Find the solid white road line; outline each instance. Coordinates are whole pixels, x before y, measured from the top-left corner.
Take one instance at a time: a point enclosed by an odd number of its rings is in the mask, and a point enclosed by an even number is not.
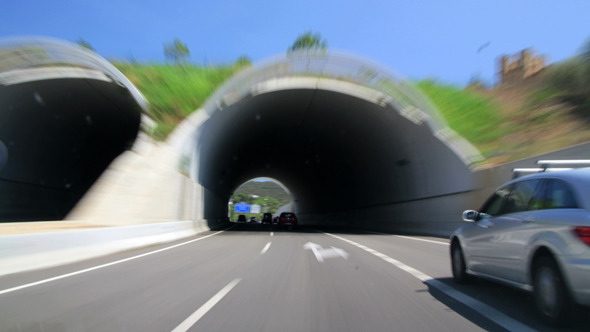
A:
[[[370,234],[382,235],[386,235],[391,236],[408,239],[426,242],[443,245],[447,245],[448,247],[449,243],[447,242],[438,241],[432,240],[424,239],[416,237],[406,236],[392,234],[377,232],[366,232]]]
[[[268,242],[265,246],[260,253],[261,254],[265,254],[269,248],[271,244],[271,242]]]
[[[340,236],[329,233],[323,232],[325,234],[350,244],[368,252],[395,266],[400,269],[405,271],[426,284],[436,288],[452,298],[466,305],[477,312],[481,314],[495,323],[510,331],[536,331],[529,327],[495,309],[490,306],[471,297],[449,286],[416,269],[375,250],[353,241]]]
[[[222,230],[215,233],[181,243],[171,246],[153,251],[138,255],[123,259],[108,263],[85,269],[61,275],[22,285],[2,290],[0,290],[0,295],[35,286],[66,278],[107,267],[140,258],[158,253],[172,249],[205,239],[221,233],[226,230]]]
[[[174,329],[173,328],[172,332],[183,332],[187,331],[211,309],[238,284],[242,280],[238,278],[234,280],[227,285],[210,299],[179,325]]]
[[[447,242],[437,241],[425,239],[423,239],[415,237],[406,236],[398,235],[393,235],[396,237],[420,241],[437,244],[444,245],[448,246],[450,244]]]

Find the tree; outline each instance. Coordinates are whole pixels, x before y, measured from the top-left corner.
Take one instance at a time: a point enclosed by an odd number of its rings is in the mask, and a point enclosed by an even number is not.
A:
[[[90,43],[83,39],[84,38],[80,38],[75,42],[79,45],[89,50],[94,51],[96,51],[95,50]]]
[[[165,56],[168,60],[172,60],[177,65],[179,65],[186,62],[187,58],[190,54],[188,47],[179,39],[177,38],[171,43],[164,43],[164,52]]]
[[[250,195],[243,193],[237,193],[239,194],[235,194],[232,198],[231,201],[235,204],[245,202],[243,203],[251,204],[251,197],[248,196]]]
[[[572,112],[580,116],[590,122],[590,40],[583,46],[580,54],[563,62],[551,66],[544,75],[547,89],[558,92],[551,95],[552,99],[557,99],[558,101],[565,102],[573,107]]]
[[[234,65],[238,67],[244,67],[251,66],[252,64],[252,63],[248,56],[244,55],[241,55],[236,61]]]
[[[290,53],[297,51],[318,51],[325,52],[327,48],[327,41],[321,38],[321,35],[318,33],[314,33],[309,31],[299,35],[291,47],[286,51]]]
[[[581,56],[582,58],[587,64],[590,63],[590,39],[588,39],[582,47]]]

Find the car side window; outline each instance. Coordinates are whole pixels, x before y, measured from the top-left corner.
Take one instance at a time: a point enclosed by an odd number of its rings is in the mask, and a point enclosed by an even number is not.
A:
[[[507,199],[501,214],[515,213],[518,212],[527,211],[529,208],[529,204],[539,185],[541,181],[537,179],[527,180],[516,183],[513,189]]]
[[[547,185],[547,181],[545,180],[544,179],[537,189],[535,195],[530,199],[528,210],[535,210],[544,209],[545,201],[545,196]]]
[[[496,191],[486,202],[480,210],[480,218],[485,218],[487,217],[499,215],[503,205],[506,198],[510,192],[511,186],[506,186]]]
[[[575,198],[573,192],[568,184],[565,181],[553,179],[549,181],[545,199],[545,208],[550,209],[556,209],[579,208]]]

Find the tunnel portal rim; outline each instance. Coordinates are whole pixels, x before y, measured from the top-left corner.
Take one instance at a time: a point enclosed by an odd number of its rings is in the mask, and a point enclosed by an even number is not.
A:
[[[149,104],[147,100],[143,95],[126,76],[121,73],[114,65],[93,51],[75,43],[53,37],[43,36],[13,36],[0,38],[0,55],[3,51],[8,52],[12,51],[19,52],[20,57],[18,62],[10,62],[11,57],[3,58],[0,56],[0,75],[17,70],[23,70],[39,68],[80,67],[93,70],[97,70],[121,86],[127,89],[141,109],[143,113],[149,114]],[[37,56],[39,48],[45,53],[43,58]]]
[[[231,78],[213,93],[204,104],[181,123],[169,137],[168,142],[177,147],[185,154],[189,154],[198,137],[199,127],[216,113],[249,97],[255,97],[269,91],[262,92],[256,91],[256,87],[273,80],[282,79],[298,79],[305,78],[316,82],[307,85],[308,89],[324,90],[329,81],[341,81],[383,94],[385,98],[377,103],[390,105],[406,118],[426,124],[433,136],[447,146],[467,166],[472,168],[484,160],[478,149],[448,126],[436,106],[416,87],[387,67],[367,58],[340,51],[302,51],[270,57],[255,64],[251,67],[243,70]],[[335,69],[346,70],[348,75],[344,75]],[[346,90],[339,93],[346,94]]]
[[[249,182],[254,182],[252,181],[260,180],[260,182],[267,181],[273,182],[281,187],[285,192],[291,196],[292,196],[292,193],[284,183],[277,179],[272,177],[263,176],[260,176],[247,180],[242,183],[238,185],[232,190],[232,195],[235,191],[235,190]]]

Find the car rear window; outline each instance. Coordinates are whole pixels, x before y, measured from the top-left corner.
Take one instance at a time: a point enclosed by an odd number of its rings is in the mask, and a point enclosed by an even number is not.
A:
[[[281,216],[288,218],[292,218],[296,216],[292,213],[283,213],[283,215]]]
[[[547,189],[545,200],[545,208],[552,209],[556,209],[579,208],[575,198],[573,193],[569,186],[565,181],[559,180],[550,180],[548,184]]]

